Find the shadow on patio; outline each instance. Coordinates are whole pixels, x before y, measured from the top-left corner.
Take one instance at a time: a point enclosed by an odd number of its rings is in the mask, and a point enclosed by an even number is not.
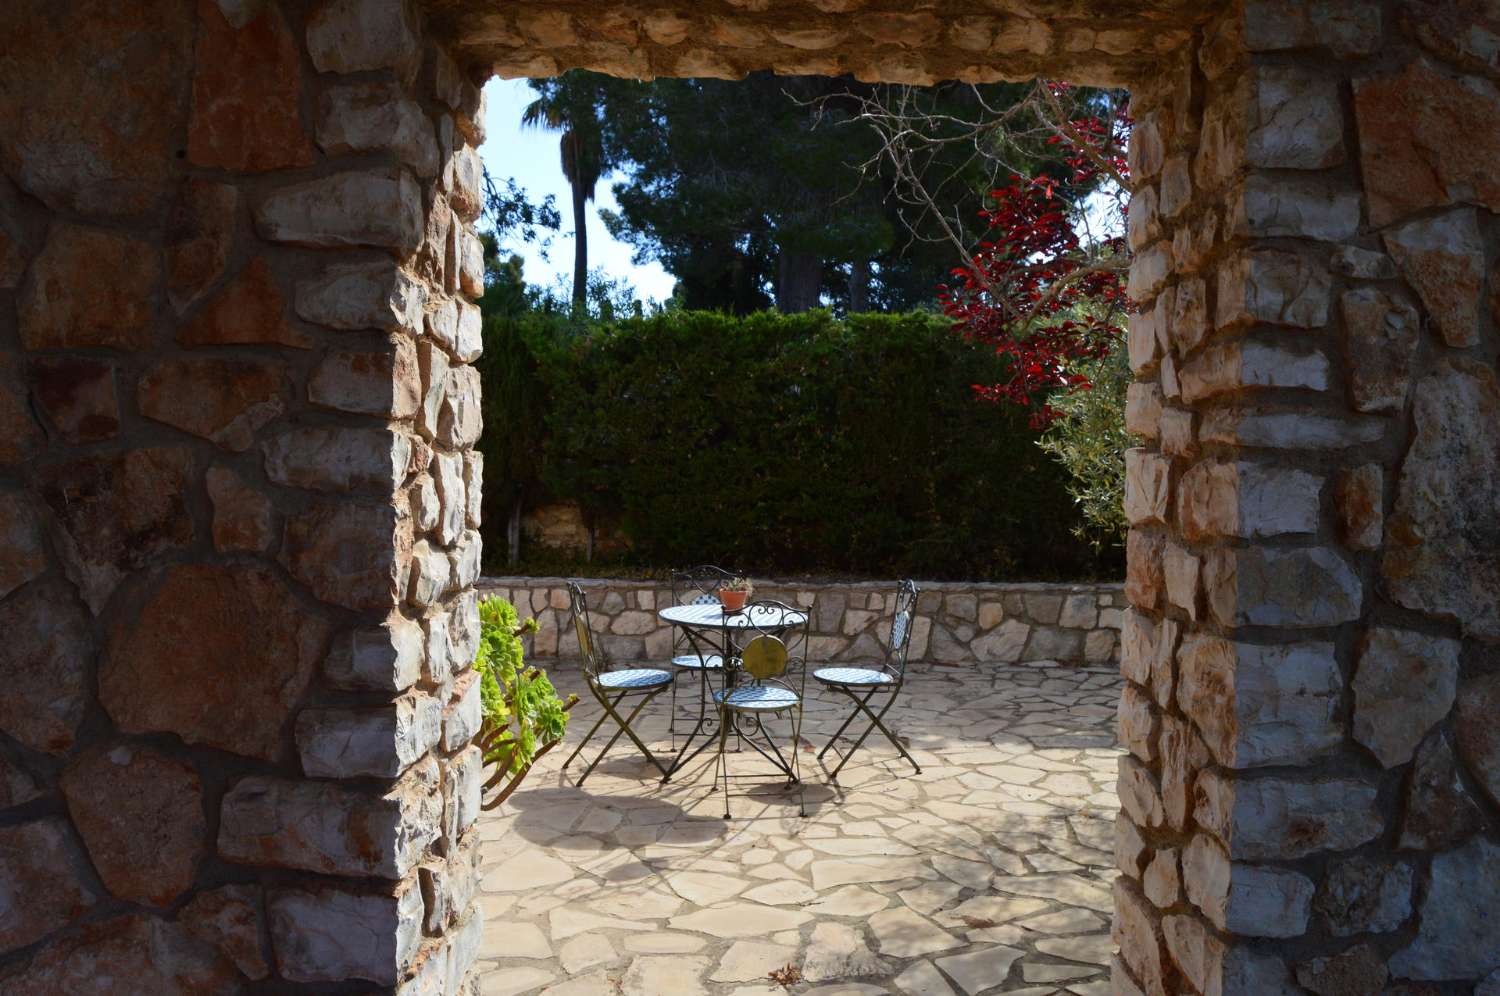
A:
[[[724,821],[722,789],[715,790],[713,748],[703,753],[665,784],[623,739],[580,788],[573,784],[582,759],[564,774],[560,764],[598,715],[592,700],[575,708],[567,743],[548,755],[508,803],[482,820],[481,890],[487,925],[479,972],[483,996],[544,992],[558,996],[651,996],[813,994],[1071,993],[1090,996],[1107,992],[1116,766],[1114,721],[1119,682],[1115,670],[988,666],[978,670],[943,668],[910,675],[902,699],[888,716],[924,769],[919,776],[875,733],[832,785],[815,755],[843,719],[845,705],[810,688],[802,754],[808,816],[797,817],[797,797],[753,750],[730,753],[730,771],[731,783],[733,820]],[[670,748],[665,695],[636,728],[654,751]],[[684,674],[678,700],[679,729],[690,728],[699,708],[693,676]],[[580,674],[570,666],[552,674],[560,692],[582,691]],[[769,974],[788,965],[802,981],[783,988]]]

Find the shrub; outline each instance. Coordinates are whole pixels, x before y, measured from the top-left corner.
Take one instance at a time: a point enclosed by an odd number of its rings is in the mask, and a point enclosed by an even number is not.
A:
[[[503,802],[525,777],[535,760],[561,741],[567,725],[567,712],[576,701],[576,696],[562,702],[544,671],[524,666],[521,635],[535,628],[534,619],[521,626],[515,608],[504,599],[492,598],[479,604],[481,628],[479,648],[474,665],[480,676],[483,722],[478,740],[486,767],[497,769],[488,779],[485,788],[493,788],[510,776],[505,788],[483,807],[490,810]]]
[[[1132,379],[1123,342],[1117,342],[1111,352],[1102,359],[1085,363],[1081,372],[1091,387],[1054,397],[1051,404],[1058,416],[1040,439],[1040,445],[1067,469],[1070,479],[1067,485],[1082,518],[1074,533],[1098,549],[1120,546],[1128,529],[1123,506],[1125,469],[1124,452],[1132,444],[1124,425],[1124,408],[1127,389]]]
[[[577,329],[536,315],[521,320],[519,331],[546,385],[545,426],[526,425],[527,445],[542,453],[541,478],[552,497],[576,500],[594,520],[619,525],[643,563],[654,565],[715,561],[754,571],[880,574],[914,573],[939,577],[1075,576],[1108,570],[1070,536],[1080,518],[1066,491],[1065,473],[1038,449],[1024,410],[975,403],[972,387],[1001,379],[1006,360],[953,334],[951,322],[929,315],[859,315],[837,321],[824,311],[791,316],[769,312],[738,318],[708,312],[673,312]]]

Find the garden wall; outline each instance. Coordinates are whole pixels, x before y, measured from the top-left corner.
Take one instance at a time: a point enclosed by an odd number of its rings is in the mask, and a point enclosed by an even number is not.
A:
[[[1121,584],[920,583],[921,589],[910,654],[911,663],[948,665],[1039,662],[1104,663],[1117,659],[1124,596]],[[810,655],[816,663],[879,660],[887,639],[894,584],[883,582],[782,584],[758,581],[754,597],[777,599],[793,605],[811,607]],[[671,627],[660,623],[655,612],[673,601],[670,587],[657,581],[581,580],[601,647],[616,661],[664,661],[671,651]],[[562,578],[498,577],[480,580],[480,598],[498,596],[514,602],[521,616],[535,615],[539,628],[527,641],[528,660],[576,660],[578,643],[568,627],[568,594]]]

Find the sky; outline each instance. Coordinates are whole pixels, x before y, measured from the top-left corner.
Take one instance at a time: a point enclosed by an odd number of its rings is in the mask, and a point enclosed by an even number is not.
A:
[[[571,283],[574,245],[570,189],[560,169],[558,133],[537,129],[522,129],[520,122],[523,110],[536,96],[525,80],[494,80],[486,83],[486,139],[479,151],[488,171],[498,181],[512,176],[536,203],[549,194],[554,195],[563,220],[562,230],[554,234],[545,260],[540,247],[513,240],[509,249],[525,258],[524,273],[528,283],[551,287],[560,273]],[[610,237],[598,213],[600,208],[617,208],[608,176],[596,186],[596,201],[588,204],[589,268],[603,266],[610,277],[629,281],[642,301],[663,301],[671,296],[675,280],[656,262],[641,267],[631,263],[632,247]]]

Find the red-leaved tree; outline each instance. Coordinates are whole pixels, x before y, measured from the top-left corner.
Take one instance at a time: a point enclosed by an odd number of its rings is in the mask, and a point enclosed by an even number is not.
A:
[[[1106,356],[1122,340],[1128,303],[1124,283],[1128,260],[1123,228],[1128,174],[1125,153],[1130,123],[1123,102],[1102,109],[1064,84],[1046,83],[1038,86],[1035,101],[1051,133],[1045,142],[1059,154],[1062,175],[1012,176],[1010,184],[991,191],[990,204],[981,214],[989,230],[965,264],[952,271],[956,281],[941,288],[940,303],[961,333],[1011,359],[1011,378],[1003,383],[974,386],[979,398],[1030,407],[1033,427],[1043,429],[1060,415],[1047,399],[1092,387],[1080,365]]]

